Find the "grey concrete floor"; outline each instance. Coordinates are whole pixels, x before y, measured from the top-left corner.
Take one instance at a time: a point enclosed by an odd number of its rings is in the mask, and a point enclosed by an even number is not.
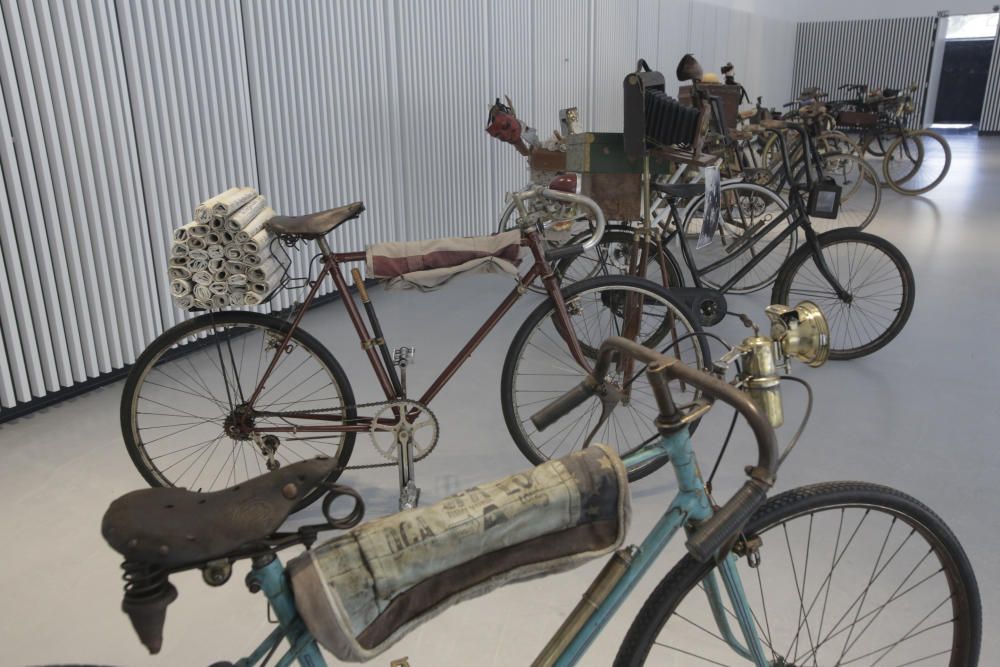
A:
[[[779,490],[825,480],[856,479],[883,483],[913,494],[946,519],[973,561],[983,598],[984,629],[982,665],[1000,665],[1000,640],[992,628],[1000,608],[1000,523],[997,385],[1000,363],[993,337],[1000,327],[996,293],[1000,275],[1000,138],[953,137],[954,162],[946,183],[925,197],[905,198],[886,190],[880,214],[868,231],[892,239],[908,257],[917,278],[917,303],[908,325],[896,341],[868,358],[795,371],[813,385],[818,401],[807,433],[780,473]],[[110,500],[144,484],[124,450],[118,423],[118,405],[123,383],[117,383],[0,427],[0,531],[6,542],[0,577],[0,665],[75,663],[119,665],[200,665],[246,655],[269,631],[263,602],[239,583],[247,567],[241,565],[228,585],[210,590],[195,573],[175,577],[181,596],[169,609],[162,654],[148,657],[120,610],[119,560],[99,536],[99,521]],[[528,665],[601,566],[596,562],[569,573],[509,587],[454,608],[410,635],[373,664],[408,655],[412,667]],[[529,295],[519,304],[432,405],[443,430],[437,451],[416,469],[425,504],[475,483],[518,471],[528,465],[508,437],[498,402],[500,368],[514,331],[540,297]],[[424,388],[510,287],[503,278],[468,277],[434,294],[373,291],[392,346],[416,345],[418,352],[410,386]],[[349,371],[359,402],[379,396],[341,305],[334,303],[310,312],[303,327],[326,343]],[[681,552],[677,546],[665,555],[588,653],[584,665],[608,665],[643,598]],[[635,484],[632,540],[639,541],[674,492],[666,470]],[[342,478],[362,491],[372,517],[390,513],[396,504],[394,471],[358,471]],[[719,482],[732,488],[753,456],[745,437],[727,458]],[[716,451],[727,419],[718,417],[699,430],[696,446],[705,461]],[[763,322],[766,293],[730,298],[731,306]],[[743,332],[728,322],[716,331],[736,340]],[[789,397],[789,414],[802,405]]]

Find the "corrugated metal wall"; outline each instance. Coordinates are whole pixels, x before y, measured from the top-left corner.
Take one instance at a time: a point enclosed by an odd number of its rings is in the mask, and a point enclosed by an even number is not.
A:
[[[986,90],[979,127],[980,133],[989,133],[993,134],[1000,133],[1000,26],[998,26],[998,33],[994,43]]]
[[[792,95],[796,94],[805,87],[818,86],[830,93],[832,100],[847,96],[836,90],[841,84],[862,83],[874,86],[903,88],[913,83],[922,84],[915,96],[916,108],[922,112],[914,115],[911,125],[920,126],[926,88],[922,85],[927,81],[937,22],[937,17],[917,17],[913,18],[879,19],[799,23],[796,36]]]
[[[257,187],[281,213],[307,213],[363,198],[369,212],[330,239],[337,248],[354,249],[372,241],[483,233],[493,229],[506,192],[526,182],[524,159],[482,132],[493,97],[509,93],[523,118],[546,135],[558,126],[558,109],[579,105],[587,128],[620,130],[621,80],[640,55],[669,75],[682,54],[694,51],[710,70],[731,59],[750,91],[778,103],[790,83],[794,25],[692,0],[478,0],[372,0],[368,2],[305,0],[205,0],[173,3],[160,0],[0,0],[0,337],[0,411],[130,364],[152,338],[187,315],[175,309],[164,284],[163,268],[170,230],[187,221],[197,201],[235,184]],[[272,307],[288,306],[292,295],[283,295]],[[303,271],[309,255],[302,252],[295,267]]]

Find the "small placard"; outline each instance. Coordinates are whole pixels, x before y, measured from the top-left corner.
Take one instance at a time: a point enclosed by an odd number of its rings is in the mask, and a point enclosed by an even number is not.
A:
[[[696,244],[697,249],[703,248],[711,243],[720,223],[721,182],[719,167],[714,165],[704,168],[705,184],[704,215],[698,240]]]

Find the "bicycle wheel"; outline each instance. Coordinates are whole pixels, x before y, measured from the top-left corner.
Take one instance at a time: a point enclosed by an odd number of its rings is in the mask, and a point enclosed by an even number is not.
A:
[[[883,161],[883,173],[886,181],[891,188],[904,195],[919,195],[929,191],[941,183],[949,171],[951,162],[951,151],[947,140],[938,133],[928,130],[921,130],[905,133],[890,145]]]
[[[968,667],[977,664],[981,638],[981,601],[975,576],[961,545],[943,521],[919,501],[885,486],[856,482],[834,482],[793,489],[768,501],[748,522],[743,535],[761,539],[759,566],[753,568],[744,557],[736,564],[763,648],[770,665],[914,665]],[[721,613],[743,644],[732,606],[715,570],[715,561],[701,563],[687,555],[670,571],[645,602],[622,643],[614,666],[711,664],[718,665],[748,665],[721,637],[706,594],[706,583],[719,582],[723,600]]]
[[[852,227],[863,230],[873,220],[880,206],[882,191],[878,176],[874,169],[855,154],[826,154],[822,159],[823,175],[832,178],[841,188],[840,210],[836,219],[811,218],[811,223],[818,233],[841,227]]]
[[[840,299],[816,265],[811,244],[804,243],[781,269],[772,292],[772,303],[793,304],[805,299],[812,300],[820,306],[829,321],[831,349],[830,359],[851,359],[867,355],[883,347],[899,334],[909,317],[915,300],[914,276],[906,259],[896,247],[882,238],[849,227],[820,234],[817,238],[826,266],[849,295],[847,300]]]
[[[354,395],[343,369],[325,347],[302,329],[296,329],[288,346],[277,351],[291,324],[268,315],[246,312],[209,313],[183,322],[162,333],[140,356],[128,375],[121,402],[120,416],[125,445],[137,469],[151,486],[173,486],[205,491],[229,487],[267,472],[270,468],[321,455],[336,459],[341,467],[346,466],[354,445],[355,433],[309,434],[279,433],[261,443],[253,437],[253,428],[292,426],[318,423],[280,413],[320,409],[343,413],[348,419],[356,417]],[[244,407],[274,356],[282,355],[252,410]],[[319,489],[299,504],[304,507],[323,493]]]
[[[534,465],[566,455],[589,444],[587,437],[597,426],[601,413],[600,400],[596,397],[588,400],[542,432],[538,432],[530,420],[531,416],[583,380],[587,374],[573,358],[555,323],[553,302],[549,299],[538,306],[520,327],[508,351],[502,372],[501,403],[505,422],[518,448]],[[668,290],[652,282],[632,276],[595,277],[578,282],[563,290],[575,337],[593,360],[601,343],[608,337],[623,334],[623,304],[633,301],[641,305],[632,339],[655,344],[656,349],[703,369],[710,358],[706,338],[696,335],[701,329],[685,307],[672,297]],[[612,365],[608,379],[620,387],[627,386],[627,396],[594,435],[594,441],[608,443],[624,455],[659,436],[653,422],[658,412],[642,366],[636,363],[631,369],[617,363]],[[694,387],[672,383],[674,395],[680,404],[695,398]],[[628,471],[630,479],[638,479],[664,464],[663,460]]]
[[[561,260],[555,267],[561,285],[565,287],[578,281],[597,276],[629,275],[629,262],[634,247],[637,259],[639,255],[638,244],[644,242],[637,238],[638,231],[629,227],[605,231],[601,241],[592,248],[578,255]],[[684,282],[682,272],[673,255],[660,243],[645,241],[648,245],[646,266],[641,276],[667,287],[683,286]],[[571,245],[588,236],[590,232],[586,232],[569,241]]]
[[[698,272],[705,286],[718,288],[725,284],[751,261],[757,258],[771,242],[786,230],[792,217],[764,234],[764,227],[788,210],[788,204],[776,193],[768,188],[748,183],[732,183],[721,186],[721,208],[720,225],[712,242],[701,248],[695,247],[702,228],[705,211],[705,197],[696,198],[687,209],[682,225],[684,239],[690,251],[692,273]],[[749,293],[763,288],[772,283],[781,266],[794,251],[797,244],[797,234],[794,230],[774,248],[752,269],[726,291],[734,293]],[[729,258],[729,262],[703,274],[701,272],[714,263]]]

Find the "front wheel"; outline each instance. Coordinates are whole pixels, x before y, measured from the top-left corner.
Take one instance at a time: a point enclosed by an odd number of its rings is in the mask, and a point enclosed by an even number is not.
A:
[[[346,466],[353,449],[356,433],[324,433],[296,432],[290,429],[323,423],[294,415],[313,410],[340,414],[345,421],[356,417],[355,399],[344,370],[320,342],[301,329],[296,329],[287,345],[281,345],[290,328],[289,322],[261,314],[246,312],[209,313],[183,322],[162,333],[140,356],[132,368],[125,385],[120,406],[121,427],[127,450],[140,473],[151,486],[178,487],[205,492],[230,487],[274,468],[322,455],[337,460],[341,469]],[[252,407],[249,401],[274,356],[281,357]],[[319,488],[298,505],[303,508],[324,492]],[[290,428],[279,433],[266,433],[257,429]]]
[[[570,348],[555,321],[555,303],[549,298],[535,309],[519,329],[509,349],[502,372],[501,403],[505,421],[515,444],[533,465],[563,456],[590,444],[587,435],[594,433],[593,441],[607,443],[623,456],[658,437],[654,422],[658,411],[642,365],[623,358],[613,363],[605,380],[622,389],[623,397],[600,427],[601,401],[593,396],[540,433],[530,421],[532,415],[583,381],[588,374],[570,353]],[[707,342],[693,316],[663,286],[632,276],[608,276],[579,281],[562,290],[573,332],[590,366],[596,361],[598,347],[607,337],[624,335],[695,367],[704,368],[710,358]],[[678,404],[695,399],[695,388],[674,382],[670,385]],[[637,479],[663,465],[664,459],[629,470],[629,479]]]
[[[920,130],[913,132],[907,132],[898,138],[889,146],[883,159],[883,174],[888,185],[897,192],[906,195],[917,195],[926,193],[941,183],[949,171],[951,162],[951,153],[950,146],[945,138],[938,133],[928,130]]]
[[[753,568],[744,557],[735,564],[768,663],[773,666],[856,665],[913,665],[969,667],[977,664],[981,638],[981,603],[976,579],[964,550],[944,522],[917,500],[887,487],[859,482],[834,482],[793,489],[769,500],[749,521],[743,533],[751,545],[759,539],[759,563]],[[614,667],[635,667],[641,665],[749,665],[723,639],[718,618],[743,642],[733,608],[712,561],[702,563],[687,555],[666,576],[643,605],[620,649]],[[717,584],[722,593],[713,609],[707,592]]]
[[[783,265],[773,288],[771,302],[792,305],[802,300],[812,300],[821,308],[830,323],[830,359],[852,359],[870,354],[885,346],[899,334],[910,316],[915,299],[915,283],[912,271],[905,257],[893,244],[879,237],[847,227],[820,234],[816,238],[820,254],[830,272],[847,293],[845,299],[838,295],[818,266],[813,245],[807,241]]]

